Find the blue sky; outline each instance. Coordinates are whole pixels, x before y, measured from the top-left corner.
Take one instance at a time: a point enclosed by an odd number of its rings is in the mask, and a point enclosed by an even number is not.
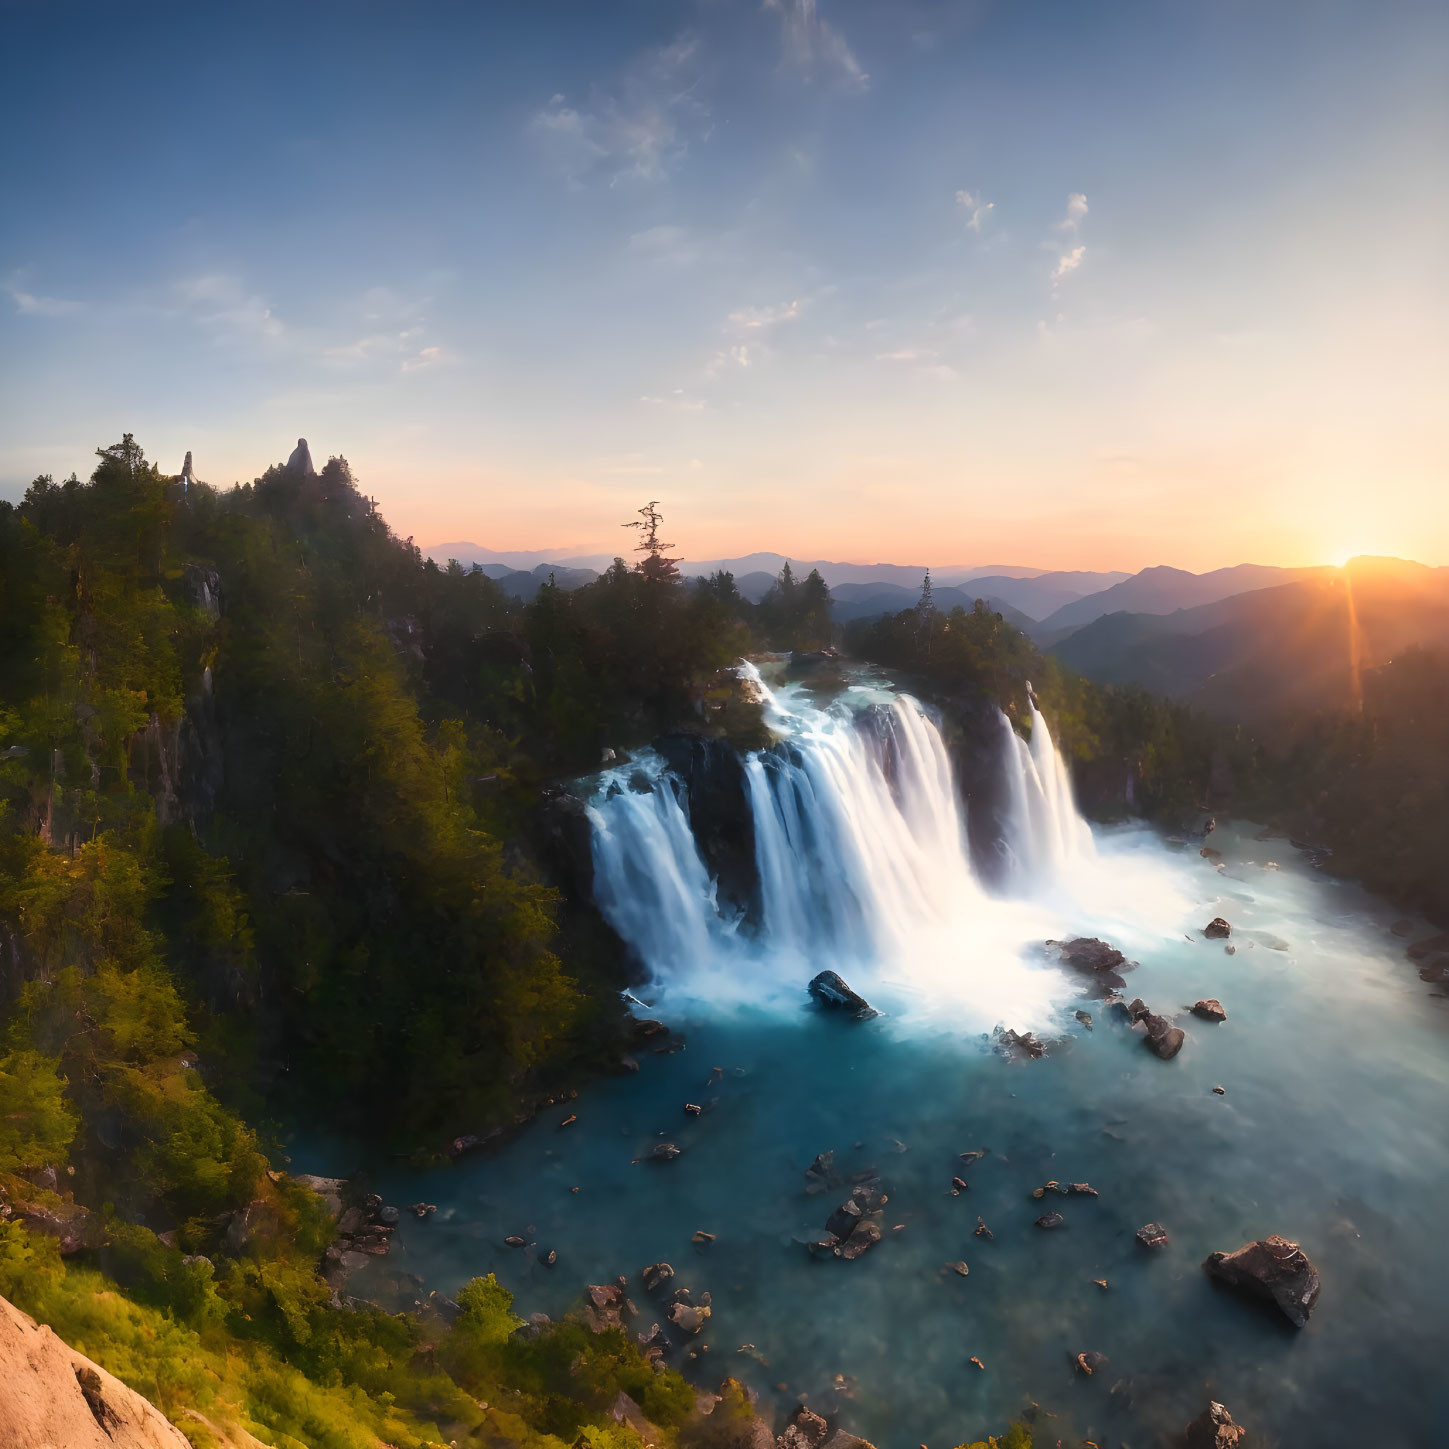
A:
[[[1310,561],[1380,550],[1449,563],[1445,237],[1449,211],[1449,6],[1387,3],[994,3],[990,0],[625,0],[621,3],[95,6],[10,2],[0,79],[4,204],[0,214],[0,493],[14,497],[37,472],[88,471],[92,449],[130,430],[168,468],[193,449],[199,475],[217,484],[252,477],[306,434],[317,457],[342,452],[401,533],[506,547],[609,548],[639,500],[663,499],[673,537],[696,558],[766,547],[808,556],[1114,567]]]

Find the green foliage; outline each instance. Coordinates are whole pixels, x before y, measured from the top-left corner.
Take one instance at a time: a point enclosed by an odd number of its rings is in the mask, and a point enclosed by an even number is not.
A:
[[[57,1070],[57,1062],[33,1050],[21,1049],[0,1054],[0,1172],[15,1172],[63,1163],[77,1128],[77,1113],[63,1095],[65,1085]]]

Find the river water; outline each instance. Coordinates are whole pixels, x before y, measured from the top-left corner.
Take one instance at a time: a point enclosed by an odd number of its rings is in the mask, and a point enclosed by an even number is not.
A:
[[[673,1360],[705,1385],[735,1374],[781,1411],[801,1398],[882,1447],[955,1445],[997,1430],[1036,1403],[1038,1443],[1155,1446],[1217,1398],[1265,1444],[1423,1449],[1449,1442],[1449,1234],[1449,1012],[1407,961],[1389,909],[1242,822],[1220,825],[1208,840],[1169,841],[1143,828],[1089,831],[1077,816],[1043,721],[1029,746],[1003,731],[1000,768],[1020,773],[996,828],[1003,871],[990,883],[975,877],[945,753],[927,713],[868,679],[827,708],[794,686],[769,697],[786,748],[748,769],[765,918],[742,924],[718,905],[662,763],[645,758],[594,783],[600,902],[653,975],[642,997],[686,1041],[539,1119],[500,1152],[426,1172],[384,1168],[373,1177],[388,1202],[438,1204],[424,1222],[405,1214],[387,1267],[449,1294],[472,1275],[495,1272],[525,1312],[563,1313],[585,1285],[628,1274],[642,1330],[660,1317],[637,1282],[642,1266],[666,1259],[713,1315]],[[1212,1284],[1201,1261],[1273,1232],[1298,1240],[1322,1273],[1322,1298],[1305,1330]],[[1137,962],[1126,989],[1188,1030],[1177,1058],[1160,1062],[1125,1022],[1053,965],[1043,941],[1078,934],[1106,936]],[[842,1173],[876,1167],[888,1190],[885,1239],[857,1262],[812,1258],[803,1244],[847,1193],[807,1194],[806,1166],[829,1149]],[[803,988],[825,966],[838,970],[884,1014],[859,1023],[817,1009]],[[1005,1054],[991,1037],[998,1024],[1034,1030],[1052,1045],[1041,1060]],[[1091,1182],[1100,1197],[1031,1197],[1049,1179]],[[1220,998],[1229,1019],[1216,1026],[1186,1013],[1199,997]],[[1134,1236],[1150,1220],[1168,1229],[1169,1246],[1149,1251]],[[1200,930],[1215,915],[1233,922],[1232,953]],[[684,1150],[669,1164],[638,1160],[662,1140]],[[1072,1365],[1088,1349],[1111,1361],[1089,1378]],[[1052,1232],[1033,1225],[1050,1208],[1066,1220]],[[963,1172],[960,1152],[987,1153]]]

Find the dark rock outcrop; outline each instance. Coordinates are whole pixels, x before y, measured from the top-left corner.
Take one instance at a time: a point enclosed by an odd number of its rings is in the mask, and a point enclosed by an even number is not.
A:
[[[1216,917],[1207,924],[1203,929],[1204,936],[1209,939],[1227,939],[1231,934],[1232,928],[1229,922],[1220,917]]]
[[[716,880],[719,898],[747,915],[754,911],[758,892],[753,816],[749,802],[743,758],[726,739],[678,730],[654,739],[654,747],[681,781],[691,830],[708,870]]]
[[[1203,1019],[1215,1022],[1222,1022],[1227,1019],[1225,1011],[1218,1000],[1213,998],[1196,1001],[1191,1009],[1194,1014]]]
[[[1159,1248],[1167,1246],[1170,1241],[1169,1235],[1160,1223],[1151,1222],[1138,1229],[1135,1235],[1140,1243],[1149,1248]]]
[[[316,477],[317,473],[305,438],[298,438],[296,447],[288,458],[286,465],[287,470],[298,473],[304,477]]]
[[[826,1007],[839,1010],[853,1019],[859,1021],[869,1020],[880,1014],[850,987],[835,971],[826,970],[821,972],[810,981],[808,988],[809,994]]]
[[[1278,1235],[1271,1235],[1230,1253],[1215,1252],[1205,1260],[1204,1267],[1209,1275],[1244,1293],[1273,1302],[1296,1327],[1304,1328],[1319,1296],[1321,1283],[1317,1269],[1298,1244]]]
[[[1054,947],[1062,964],[1089,978],[1093,988],[1103,992],[1123,989],[1126,981],[1121,973],[1132,968],[1135,963],[1129,962],[1120,950],[1097,938],[1073,938],[1063,942],[1047,942],[1048,947]]]
[[[1202,1414],[1188,1425],[1184,1434],[1183,1449],[1241,1449],[1246,1449],[1248,1437],[1246,1429],[1236,1424],[1228,1410],[1218,1402],[1210,1402]]]
[[[1186,1039],[1186,1034],[1181,1028],[1175,1027],[1167,1018],[1148,1012],[1138,1019],[1146,1031],[1145,1046],[1164,1061],[1175,1057],[1181,1049]]]
[[[1003,1048],[1014,1051],[1033,1060],[1042,1058],[1046,1053],[1046,1046],[1029,1031],[1019,1032],[1013,1029],[998,1030],[998,1040]]]

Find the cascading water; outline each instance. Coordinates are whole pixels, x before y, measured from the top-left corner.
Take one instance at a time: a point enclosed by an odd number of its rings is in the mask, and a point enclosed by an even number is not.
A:
[[[748,919],[721,902],[691,827],[684,785],[652,751],[602,776],[590,805],[598,906],[665,994],[741,1001],[797,1000],[808,977],[825,968],[841,970],[892,998],[895,1012],[928,1011],[946,997],[984,1025],[1043,1026],[1067,993],[1063,979],[1041,959],[1040,942],[1060,930],[1060,914],[1045,902],[1063,897],[1068,876],[1095,857],[1091,832],[1074,807],[1066,767],[1033,700],[1031,743],[1021,740],[1002,715],[1006,807],[998,846],[1008,863],[1007,879],[993,894],[973,872],[964,808],[940,730],[915,699],[871,684],[854,684],[829,708],[816,707],[795,688],[773,694],[748,662],[739,674],[757,692],[782,743],[743,760],[743,786],[753,829],[758,902]]]
[[[1058,752],[1028,684],[1031,735],[1029,743],[1020,737],[1004,713],[998,715],[1002,732],[1002,768],[1005,775],[1008,802],[996,845],[1006,860],[1008,885],[1014,893],[1023,894],[1061,886],[1074,869],[1095,858],[1096,852],[1090,828],[1076,809],[1067,765]]]

